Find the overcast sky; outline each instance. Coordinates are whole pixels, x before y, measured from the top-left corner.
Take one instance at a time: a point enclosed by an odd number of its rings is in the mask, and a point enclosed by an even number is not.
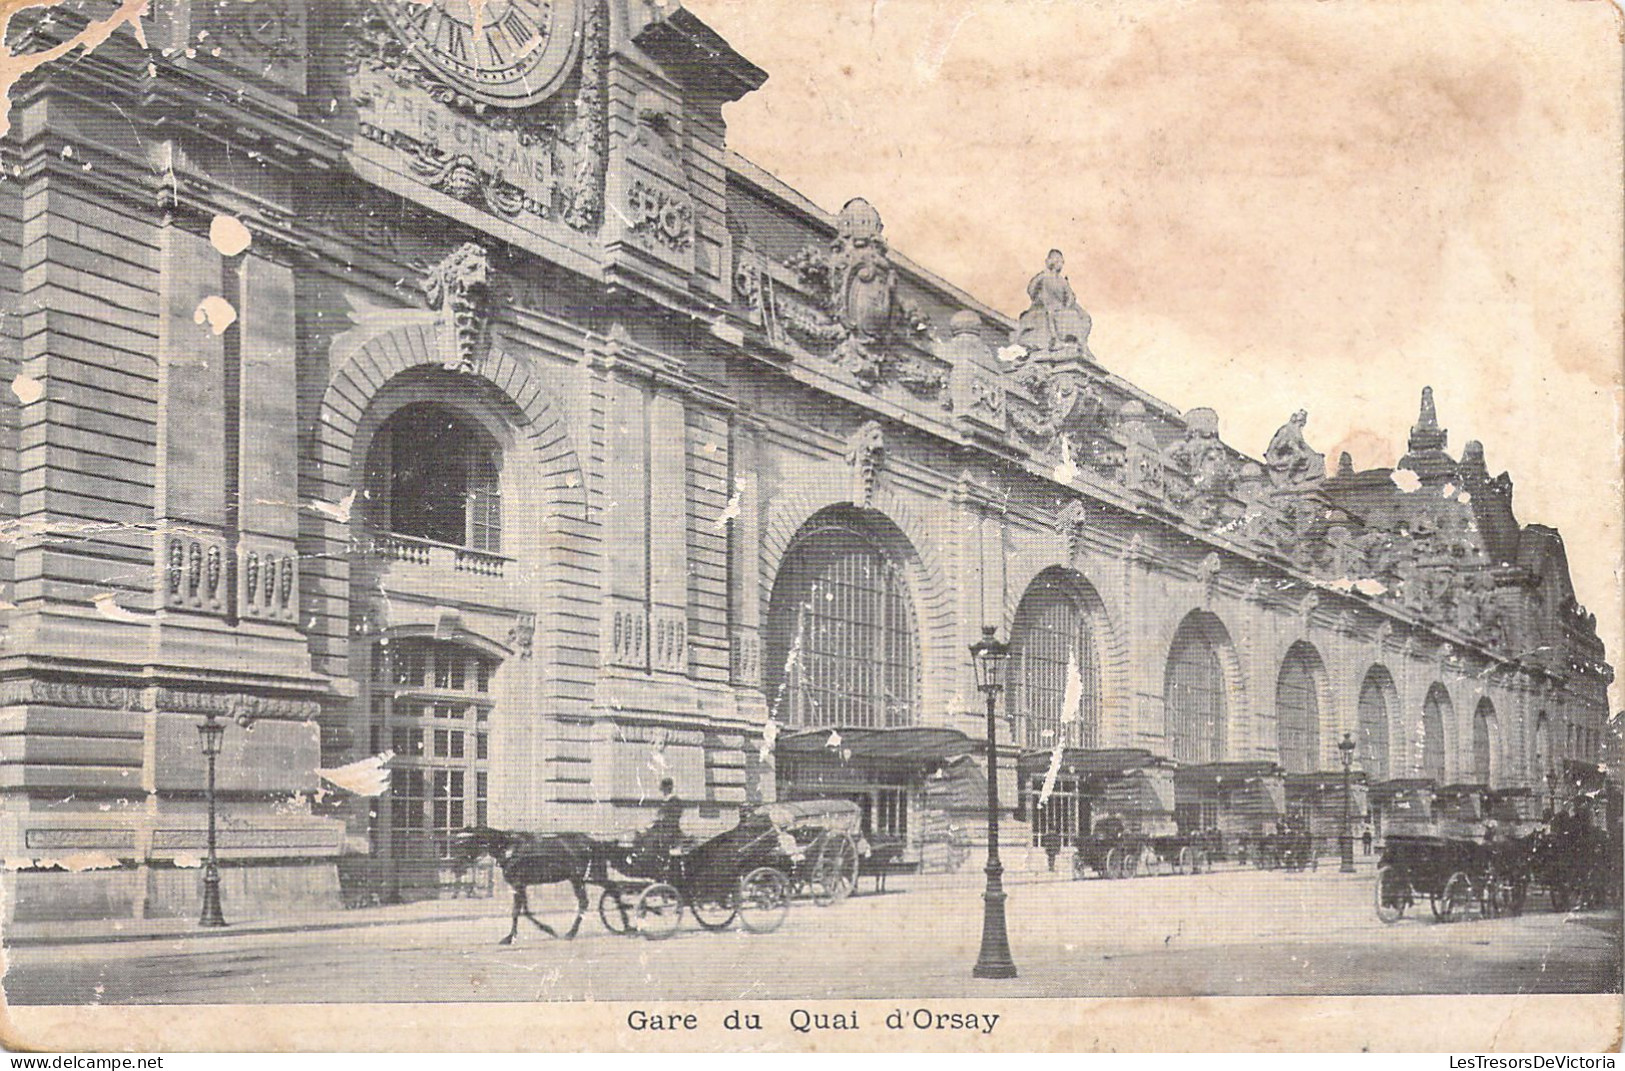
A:
[[[1024,286],[1052,245],[1066,251],[1070,281],[1094,319],[1093,349],[1105,365],[1179,407],[1217,408],[1225,440],[1256,455],[1296,407],[1309,409],[1308,440],[1332,458],[1347,448],[1360,468],[1393,464],[1403,452],[1422,386],[1433,385],[1454,456],[1469,439],[1483,440],[1491,472],[1511,471],[1520,521],[1555,524],[1565,533],[1580,600],[1596,613],[1613,663],[1625,642],[1625,600],[1621,588],[1621,76],[1617,10],[1604,3],[1378,3],[994,0],[691,0],[687,5],[771,76],[765,88],[727,109],[732,146],[830,210],[860,194],[878,207],[894,247],[1008,314],[1025,308]]]

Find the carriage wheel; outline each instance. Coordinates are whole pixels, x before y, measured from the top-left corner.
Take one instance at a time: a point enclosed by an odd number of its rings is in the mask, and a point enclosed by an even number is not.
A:
[[[738,914],[736,907],[727,896],[721,899],[710,897],[695,900],[690,903],[690,910],[702,928],[712,931],[722,931],[733,923]]]
[[[633,917],[636,931],[646,938],[653,940],[668,938],[676,932],[679,926],[684,906],[681,895],[675,887],[665,883],[656,883],[644,889],[638,898]]]
[[[740,880],[735,901],[739,918],[744,928],[751,933],[768,933],[777,929],[786,918],[790,905],[790,883],[783,873],[773,867],[757,867]]]
[[[1383,866],[1378,869],[1375,890],[1376,913],[1379,920],[1387,925],[1399,921],[1411,899],[1411,891],[1408,883],[1396,875],[1391,867]]]
[[[822,905],[842,901],[857,888],[859,858],[856,845],[849,833],[825,834],[812,867],[811,890],[816,902]]]
[[[598,903],[598,914],[605,928],[611,932],[620,935],[625,935],[633,932],[632,917],[633,905],[628,904],[617,889],[607,887],[602,890]]]
[[[1105,864],[1103,874],[1107,879],[1115,879],[1125,877],[1124,869],[1123,852],[1115,847],[1108,850],[1105,859]]]
[[[1124,852],[1121,864],[1123,878],[1131,878],[1139,874],[1140,852]]]
[[[1190,846],[1180,848],[1175,865],[1175,872],[1179,874],[1193,874],[1197,872],[1196,865],[1196,853]]]
[[[1211,870],[1210,860],[1207,851],[1199,847],[1195,852],[1192,874],[1207,872]]]
[[[1431,898],[1431,904],[1435,917],[1441,921],[1448,922],[1458,919],[1474,898],[1471,879],[1464,872],[1455,872],[1448,879],[1441,893]]]

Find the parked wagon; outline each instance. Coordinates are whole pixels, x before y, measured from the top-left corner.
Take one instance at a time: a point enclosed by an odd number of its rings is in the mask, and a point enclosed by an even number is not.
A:
[[[1525,844],[1516,841],[1482,843],[1471,840],[1421,836],[1390,836],[1379,862],[1374,894],[1377,917],[1386,924],[1396,922],[1425,896],[1436,920],[1454,921],[1475,910],[1486,916],[1521,912],[1529,885],[1529,862]]]
[[[857,803],[846,799],[816,799],[772,804],[762,808],[776,826],[789,834],[795,840],[795,848],[786,853],[792,885],[797,892],[809,895],[820,905],[842,901],[856,890],[863,859],[871,851],[862,834],[862,810]]]
[[[1180,836],[1147,836],[1114,830],[1078,839],[1072,865],[1074,879],[1082,880],[1092,871],[1102,878],[1118,879],[1163,873],[1196,874],[1209,870],[1208,839],[1200,835]]]

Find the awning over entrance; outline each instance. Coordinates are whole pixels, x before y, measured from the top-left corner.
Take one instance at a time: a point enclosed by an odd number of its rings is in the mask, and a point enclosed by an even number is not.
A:
[[[1173,764],[1144,749],[1090,749],[1070,747],[1063,749],[1059,772],[1061,776],[1077,781],[1081,788],[1086,782],[1110,780],[1123,777],[1138,771],[1150,769],[1172,768]],[[1053,754],[1052,750],[1029,750],[1018,756],[1018,772],[1024,777],[1043,774],[1047,772]]]
[[[891,762],[910,764],[936,763],[959,757],[977,749],[979,743],[958,730],[938,727],[909,727],[885,729],[848,727],[807,729],[779,734],[775,748],[780,755],[799,757],[826,756],[848,761],[855,760]]]
[[[1232,820],[1241,822],[1244,828],[1252,828],[1255,823],[1278,819],[1286,814],[1286,795],[1282,769],[1276,763],[1268,761],[1233,761],[1200,764],[1181,768],[1176,774],[1177,798],[1181,804],[1198,806],[1218,800],[1220,824],[1225,826]]]

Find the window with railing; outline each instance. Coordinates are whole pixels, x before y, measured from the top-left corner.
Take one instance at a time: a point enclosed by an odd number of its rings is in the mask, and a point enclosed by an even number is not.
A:
[[[1025,744],[1033,749],[1056,746],[1098,747],[1100,714],[1099,668],[1094,637],[1086,614],[1076,599],[1061,583],[1043,577],[1033,582],[1018,607],[1012,629],[1010,670],[1011,710],[1022,720]]]
[[[915,617],[900,564],[868,534],[856,528],[831,523],[804,533],[791,545],[774,588],[769,617],[768,693],[776,719],[798,726],[898,727],[913,724],[918,693],[918,661]]]
[[[492,554],[502,551],[501,447],[480,424],[450,407],[435,403],[413,403],[394,412],[375,438],[369,457],[369,513],[374,527],[397,536]],[[390,556],[412,561],[413,548],[405,544]],[[416,551],[427,561],[428,549]]]
[[[387,814],[390,850],[397,856],[445,856],[450,834],[468,825],[486,825],[493,658],[458,643],[413,637],[375,645],[369,688],[374,746],[386,740],[394,752]]]

